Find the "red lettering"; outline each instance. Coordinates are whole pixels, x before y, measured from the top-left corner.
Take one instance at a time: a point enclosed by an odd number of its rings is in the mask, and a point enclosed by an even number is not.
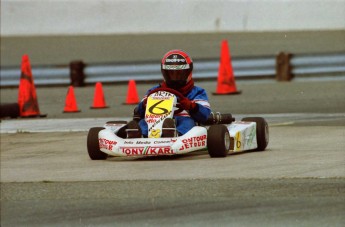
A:
[[[156,155],[157,154],[155,150],[157,149],[152,147],[151,147],[149,151],[150,154],[152,155]]]
[[[131,153],[131,155],[138,155],[138,149],[133,149]]]
[[[115,145],[118,143],[115,141],[109,140],[100,138],[99,141],[99,143],[104,144],[108,144]]]
[[[165,155],[166,154],[170,154],[171,153],[172,155],[171,149],[169,147],[165,147],[164,150]]]
[[[193,137],[184,139],[182,140],[183,144],[181,148],[178,150],[182,151],[182,150],[191,148],[196,147],[205,147],[206,145],[206,141],[207,137],[206,135],[202,135],[202,136]]]
[[[161,148],[158,149],[158,154],[163,154],[163,149]]]
[[[142,147],[137,147],[139,148],[133,147],[131,148],[122,148],[122,152],[129,156],[136,155],[142,155],[144,150],[144,148]]]
[[[170,148],[170,146],[167,146],[163,147],[122,147],[122,153],[126,154],[127,156],[144,155],[160,155],[169,154],[173,154],[173,153]],[[145,154],[144,152],[145,148],[147,148],[147,152]]]
[[[146,120],[148,118],[160,118],[161,116],[162,115],[150,114],[146,114],[145,116]]]
[[[146,122],[149,123],[155,123],[156,121],[156,119],[147,119]]]
[[[186,144],[187,143],[191,144],[195,142],[203,141],[207,139],[206,135],[202,135],[202,136],[193,137],[185,139],[182,140],[182,142]]]

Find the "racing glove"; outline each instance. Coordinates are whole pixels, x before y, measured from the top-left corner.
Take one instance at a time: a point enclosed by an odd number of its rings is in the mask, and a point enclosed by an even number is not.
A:
[[[195,112],[197,111],[198,107],[198,105],[194,102],[190,100],[187,98],[184,98],[180,99],[178,104],[177,105],[178,108],[181,108],[188,111]]]

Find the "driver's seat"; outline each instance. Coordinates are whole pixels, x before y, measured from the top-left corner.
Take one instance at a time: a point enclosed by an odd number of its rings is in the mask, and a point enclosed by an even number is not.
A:
[[[162,127],[162,133],[161,137],[163,138],[170,137],[176,137],[176,127],[175,122],[172,118],[168,118],[164,120]]]

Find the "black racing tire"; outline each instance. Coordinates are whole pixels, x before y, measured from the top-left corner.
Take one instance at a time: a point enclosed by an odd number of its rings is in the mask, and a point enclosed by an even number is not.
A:
[[[226,126],[221,124],[219,125],[214,125],[210,126],[208,130],[207,143],[208,152],[211,158],[212,157],[226,157],[229,151],[230,147],[230,137],[229,132]]]
[[[257,143],[258,147],[257,147],[256,151],[264,151],[266,148],[269,142],[269,129],[267,121],[263,118],[259,117],[246,117],[248,118],[243,118],[242,121],[249,122],[256,122],[256,127]]]
[[[89,130],[87,138],[87,148],[89,156],[92,160],[104,160],[106,159],[108,155],[100,150],[98,136],[99,132],[105,128],[101,127],[94,127]]]
[[[18,103],[5,103],[0,105],[0,118],[4,118],[8,117],[12,118],[16,118],[20,116],[19,110],[19,106]]]

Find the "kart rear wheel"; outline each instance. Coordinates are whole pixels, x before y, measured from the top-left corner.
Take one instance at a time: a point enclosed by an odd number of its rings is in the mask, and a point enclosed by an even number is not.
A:
[[[208,129],[207,144],[208,150],[210,157],[226,157],[230,148],[230,137],[229,132],[226,126],[222,125],[213,125]]]
[[[87,138],[87,148],[89,156],[92,160],[104,160],[106,159],[108,155],[100,150],[99,145],[98,135],[100,131],[104,129],[103,127],[94,127],[89,130]]]
[[[269,131],[268,124],[264,118],[258,117],[246,117],[248,118],[243,118],[242,121],[249,122],[256,122],[256,128],[257,144],[258,146],[256,150],[259,151],[264,151],[266,148],[268,144],[269,140]]]
[[[0,105],[0,118],[4,118],[8,117],[12,118],[16,118],[20,116],[19,106],[18,103],[5,103]]]

